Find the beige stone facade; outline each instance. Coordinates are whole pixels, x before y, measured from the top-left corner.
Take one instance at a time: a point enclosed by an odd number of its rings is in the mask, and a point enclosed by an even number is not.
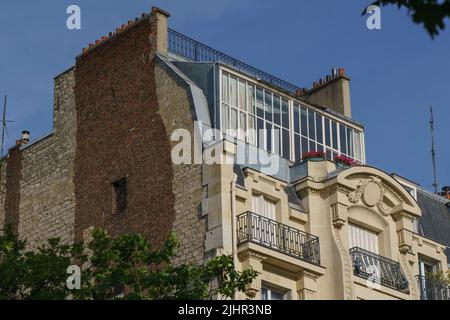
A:
[[[365,164],[364,127],[351,119],[349,78],[343,73],[300,96],[220,61],[192,61],[169,46],[173,39],[168,39],[168,13],[155,8],[150,16],[145,16],[85,50],[78,60],[84,71],[72,68],[55,79],[54,130],[48,136],[20,148],[20,166],[12,156],[3,160],[0,175],[0,222],[3,226],[13,214],[19,238],[27,238],[33,250],[49,238],[59,237],[65,242],[73,242],[80,230],[81,237],[94,226],[107,226],[117,233],[142,229],[148,238],[160,240],[167,232],[174,232],[181,243],[175,263],[195,262],[199,264],[219,254],[232,254],[238,271],[251,267],[259,272],[257,279],[236,299],[286,299],[301,300],[324,299],[355,300],[377,299],[414,300],[423,296],[417,277],[424,261],[447,273],[446,245],[421,235],[414,226],[423,213],[415,197],[395,177]],[[268,150],[278,162],[277,172],[269,173],[258,164],[237,161],[250,152],[259,152],[262,147],[239,136],[215,135],[213,141],[197,144],[205,154],[216,148],[223,159],[220,163],[163,164],[158,160],[169,158],[167,151],[177,143],[170,138],[175,130],[184,129],[193,136],[197,129],[220,128],[223,105],[245,117],[256,117],[287,132],[282,151]],[[264,102],[278,100],[278,109],[286,107],[286,124],[278,119],[275,110],[269,121],[262,116],[224,99],[224,82],[224,74],[246,88],[253,88],[267,94]],[[114,202],[113,179],[118,173],[129,178],[129,200],[138,200],[139,208],[131,208],[122,216],[117,216],[110,208]],[[300,137],[304,151],[326,150],[331,156],[346,154],[360,163],[345,168],[330,160],[300,160]],[[296,110],[310,115],[308,128],[315,127],[314,136],[296,130]],[[104,189],[99,206],[89,192],[90,185],[78,180],[80,172]],[[96,150],[88,157],[78,152],[81,143],[88,152],[91,145],[117,157],[118,161],[97,157]],[[75,86],[98,102],[78,97],[82,104],[76,102]],[[129,50],[143,50],[146,54],[121,55],[120,46]],[[90,91],[86,81],[76,82],[76,71],[93,86],[98,84],[100,88]],[[146,156],[137,160],[127,150],[144,150]],[[85,204],[82,208],[99,208],[97,212],[84,212],[76,206],[82,198]],[[97,79],[96,67],[100,62],[105,63],[101,80]],[[76,118],[78,113],[91,122],[89,129]],[[89,170],[92,165],[102,168],[104,162],[108,164],[101,173]],[[126,68],[115,67],[125,58],[131,66]],[[335,145],[325,139],[327,134],[341,142]],[[338,125],[347,139],[332,132]],[[145,165],[147,177],[140,174],[140,164]],[[124,84],[118,87],[116,75],[121,75]],[[138,104],[141,114],[129,113]],[[122,136],[108,130],[115,125]],[[6,204],[18,212],[6,213]],[[120,110],[131,119],[114,113]],[[119,95],[121,102],[111,107]],[[77,226],[77,213],[82,223]],[[194,121],[203,121],[202,128]],[[155,124],[161,128],[156,134]],[[134,209],[134,217],[127,216]],[[152,147],[159,142],[161,148]]]
[[[207,247],[217,246],[223,252],[235,255],[237,267],[242,270],[250,266],[261,273],[246,293],[237,295],[239,299],[261,299],[261,287],[270,288],[283,293],[285,299],[399,299],[404,300],[421,299],[416,277],[419,269],[419,257],[425,257],[436,262],[442,271],[447,272],[447,259],[443,251],[446,246],[425,238],[413,232],[413,220],[420,216],[421,211],[415,199],[394,179],[382,171],[368,166],[357,166],[344,170],[336,169],[336,165],[329,161],[308,161],[303,163],[308,173],[305,177],[295,182],[294,187],[304,206],[304,211],[290,208],[285,190],[286,183],[251,169],[245,169],[245,186],[234,186],[232,165],[225,165],[215,168],[206,167],[209,186]],[[318,237],[320,245],[320,263],[312,263],[308,257],[300,258],[301,250],[296,250],[287,236],[281,240],[277,234],[270,240],[272,247],[254,235],[255,230],[262,227],[255,224],[248,229],[250,237],[238,244],[233,243],[242,231],[234,222],[241,214],[252,211],[252,198],[254,194],[263,195],[275,203],[275,221],[283,225]],[[375,267],[379,266],[381,281],[367,279],[362,275],[356,274],[349,243],[349,225],[356,225],[377,233],[378,248],[377,258],[389,261],[385,264],[373,259]],[[383,280],[390,277],[398,277],[407,281],[406,286],[384,285]],[[232,157],[236,149],[232,143],[225,142],[224,157]],[[289,252],[282,248],[281,243],[294,249]],[[267,235],[273,231],[261,231]]]

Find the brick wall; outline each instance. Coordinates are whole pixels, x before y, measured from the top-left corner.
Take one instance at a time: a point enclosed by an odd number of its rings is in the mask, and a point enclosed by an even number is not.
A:
[[[201,215],[202,186],[201,165],[173,165],[170,156],[173,144],[170,139],[173,129],[185,128],[193,132],[192,99],[189,86],[178,76],[155,57],[156,25],[151,16],[145,18],[101,44],[83,52],[77,59],[76,67],[64,73],[55,80],[54,130],[50,135],[9,157],[7,165],[2,165],[0,187],[0,221],[5,220],[5,203],[17,209],[9,212],[20,212],[16,224],[20,237],[28,239],[31,247],[35,248],[51,237],[60,237],[65,241],[82,240],[88,229],[94,226],[105,228],[115,235],[126,232],[141,233],[158,247],[173,230],[181,244],[174,262],[203,262],[204,254],[205,222]],[[115,197],[113,183],[123,177],[127,177],[127,209],[122,215],[115,211]]]
[[[155,86],[155,72],[154,47],[148,36],[155,33],[151,19],[144,19],[139,24],[79,57],[76,66],[76,86],[75,93],[77,109],[77,150],[75,162],[75,180],[76,204],[75,237],[81,241],[84,230],[92,226],[105,228],[115,235],[126,232],[141,233],[157,246],[169,236],[175,217],[175,197],[172,187],[174,176],[171,165],[170,146],[162,119],[158,111],[158,102]],[[128,206],[125,213],[119,215],[115,209],[113,183],[123,177],[127,177],[127,192]]]

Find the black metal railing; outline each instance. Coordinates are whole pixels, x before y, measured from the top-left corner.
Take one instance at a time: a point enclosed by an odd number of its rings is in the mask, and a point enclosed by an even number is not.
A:
[[[427,278],[429,277],[417,275],[420,292],[420,296],[422,300],[450,300],[450,286],[435,279]]]
[[[409,285],[408,282],[401,271],[399,263],[386,257],[379,255],[367,250],[357,247],[350,248],[350,255],[352,260],[354,275],[370,280],[373,284],[378,284],[398,290],[403,290],[407,289]]]
[[[290,256],[318,265],[320,264],[320,254],[319,237],[307,233],[251,212],[246,212],[237,216],[237,243],[252,242],[277,251]]]
[[[295,95],[300,88],[292,84],[267,73],[249,65],[230,56],[212,48],[174,30],[169,28],[168,31],[168,50],[188,60],[202,62],[221,62],[232,67],[257,79],[263,81],[289,93]]]

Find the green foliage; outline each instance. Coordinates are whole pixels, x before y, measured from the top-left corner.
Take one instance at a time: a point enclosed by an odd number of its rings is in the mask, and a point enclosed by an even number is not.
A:
[[[418,24],[423,24],[425,28],[432,38],[439,35],[439,31],[445,29],[445,25],[444,20],[450,17],[450,0],[377,0],[371,4],[379,6],[396,5],[399,9],[403,7],[407,9],[414,22]]]
[[[426,273],[425,277],[429,283],[435,286],[446,286],[450,285],[450,273],[445,273],[441,270],[438,270],[438,271],[430,273]]]
[[[216,294],[225,298],[233,298],[236,292],[245,291],[246,286],[257,276],[257,272],[251,269],[241,272],[235,271],[232,257],[225,255],[214,258],[203,265],[191,264],[173,265],[172,261],[179,243],[172,234],[158,250],[152,250],[150,243],[141,235],[127,234],[112,238],[106,231],[99,229],[93,231],[92,240],[85,245],[81,244],[67,245],[63,244],[57,239],[52,239],[44,246],[35,251],[26,251],[26,242],[17,239],[8,227],[0,238],[0,299],[118,299],[118,292],[125,288],[120,299],[206,299]],[[66,272],[68,265],[78,264],[82,269],[81,278],[81,288],[76,290],[68,290],[66,282],[68,276]]]

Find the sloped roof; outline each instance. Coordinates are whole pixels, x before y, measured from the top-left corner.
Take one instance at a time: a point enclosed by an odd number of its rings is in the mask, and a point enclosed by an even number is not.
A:
[[[417,188],[417,201],[422,211],[422,215],[419,219],[419,230],[420,234],[435,241],[446,245],[450,247],[450,208],[448,205],[449,202],[446,198],[438,196],[420,188]],[[447,248],[444,252],[450,262],[450,248]]]

